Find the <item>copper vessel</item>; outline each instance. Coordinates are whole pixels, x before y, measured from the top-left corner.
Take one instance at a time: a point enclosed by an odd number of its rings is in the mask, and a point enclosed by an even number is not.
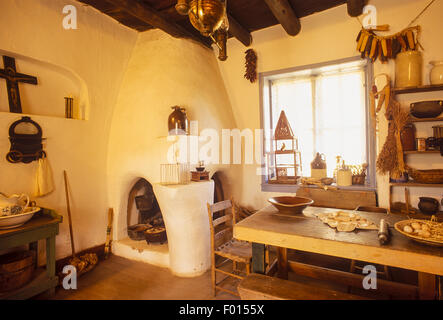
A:
[[[218,0],[191,0],[189,4],[189,18],[191,23],[202,35],[207,37],[210,36],[222,25],[225,11],[224,1]]]

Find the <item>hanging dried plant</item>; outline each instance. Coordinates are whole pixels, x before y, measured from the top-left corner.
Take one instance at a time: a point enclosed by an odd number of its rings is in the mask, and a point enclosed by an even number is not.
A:
[[[249,49],[245,52],[246,56],[246,63],[245,61],[246,71],[244,77],[252,83],[256,82],[257,78],[257,56],[254,50],[253,49]]]
[[[389,124],[388,135],[385,143],[377,159],[377,170],[383,174],[390,173],[392,178],[399,179],[406,170],[403,154],[403,149],[401,141],[401,132],[408,121],[409,116],[408,112],[402,110],[400,103],[393,99],[390,99],[389,107],[387,113],[393,117]]]

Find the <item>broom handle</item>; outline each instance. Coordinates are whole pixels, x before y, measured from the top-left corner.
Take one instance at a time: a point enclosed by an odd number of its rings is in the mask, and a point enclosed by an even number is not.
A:
[[[65,191],[67,207],[68,216],[69,226],[70,235],[71,243],[72,255],[75,259],[76,253],[75,255],[74,238],[72,226],[72,223],[70,206],[68,190],[68,185],[67,181],[68,181],[67,173],[68,172],[64,171],[64,177]]]

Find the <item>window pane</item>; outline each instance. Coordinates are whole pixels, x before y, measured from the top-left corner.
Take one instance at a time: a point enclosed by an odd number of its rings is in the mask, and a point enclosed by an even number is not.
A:
[[[336,156],[341,155],[347,164],[361,164],[366,162],[365,96],[364,79],[364,71],[358,71],[349,73],[321,76],[316,79],[316,110],[317,132],[316,136],[317,146],[317,151],[325,154],[328,168],[328,175],[331,176],[336,163]]]
[[[270,81],[271,89],[271,122],[270,126],[274,131],[282,109],[284,110],[295,135],[298,139],[302,158],[303,176],[310,176],[310,164],[314,157],[316,152],[325,153],[328,170],[328,176],[332,177],[338,155],[342,156],[347,164],[361,164],[367,162],[366,133],[366,103],[365,72],[363,67],[358,67],[354,64],[349,68],[345,69],[342,65],[330,66],[321,69],[305,71],[299,78],[293,74]]]

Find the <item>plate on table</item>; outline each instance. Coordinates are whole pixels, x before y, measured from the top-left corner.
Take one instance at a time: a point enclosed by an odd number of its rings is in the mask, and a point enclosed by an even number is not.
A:
[[[397,222],[394,226],[397,231],[403,235],[417,242],[433,246],[443,247],[443,223],[438,222],[429,220],[414,219],[410,219]]]
[[[6,229],[10,229],[18,227],[24,224],[32,218],[35,213],[41,210],[41,208],[37,207],[30,207],[26,209],[25,208],[25,212],[15,215],[7,216],[0,217],[0,230]]]
[[[372,230],[378,230],[377,225],[371,221],[367,219],[362,217],[355,212],[335,211],[337,212],[321,213],[316,214],[317,218],[321,220],[324,223],[328,225],[332,228],[337,228],[337,231],[350,232],[354,231],[355,229]]]

